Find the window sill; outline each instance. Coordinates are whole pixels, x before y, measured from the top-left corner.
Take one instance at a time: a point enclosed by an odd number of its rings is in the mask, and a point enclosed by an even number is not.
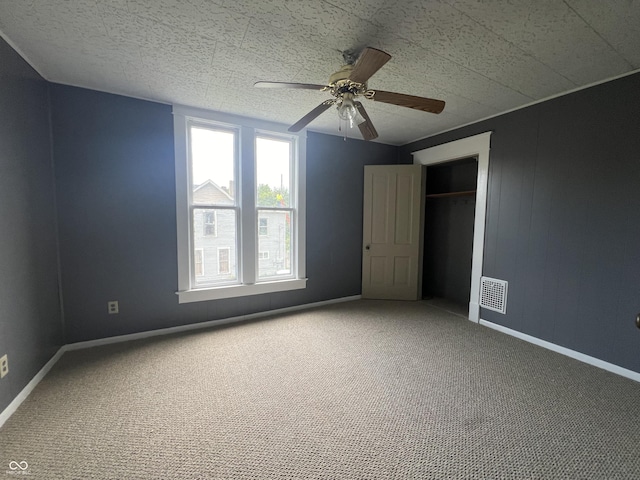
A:
[[[276,281],[248,285],[234,285],[218,287],[197,289],[176,292],[180,304],[220,299],[231,298],[270,293],[302,289],[306,288],[307,278],[299,279]]]

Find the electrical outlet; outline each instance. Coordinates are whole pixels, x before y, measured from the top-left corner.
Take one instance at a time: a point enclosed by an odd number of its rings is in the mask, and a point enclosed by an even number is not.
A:
[[[108,313],[111,314],[118,314],[119,312],[119,308],[118,301],[109,301],[108,304]]]
[[[8,358],[7,354],[6,354],[1,357],[0,358],[0,378],[4,377],[8,374],[9,370],[8,363]]]

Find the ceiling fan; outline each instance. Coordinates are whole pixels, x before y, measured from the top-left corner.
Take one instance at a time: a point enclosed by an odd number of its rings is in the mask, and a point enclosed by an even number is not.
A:
[[[372,140],[378,137],[378,133],[374,127],[362,103],[356,100],[359,95],[370,100],[406,107],[436,114],[441,113],[445,105],[444,101],[392,92],[368,89],[367,80],[392,58],[388,53],[368,46],[357,56],[348,51],[342,53],[346,64],[339,70],[330,76],[328,85],[297,83],[260,81],[255,83],[254,87],[265,88],[288,88],[327,91],[334,97],[323,102],[290,127],[287,131],[298,132],[333,105],[337,105],[337,109],[340,119],[345,120],[350,127],[357,124],[362,135],[365,140]]]

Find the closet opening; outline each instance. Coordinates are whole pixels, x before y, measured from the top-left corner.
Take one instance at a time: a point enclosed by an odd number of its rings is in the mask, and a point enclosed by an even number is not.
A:
[[[478,163],[475,156],[450,162],[427,166],[426,179],[426,201],[424,227],[423,279],[423,300],[437,307],[468,318],[472,268]]]

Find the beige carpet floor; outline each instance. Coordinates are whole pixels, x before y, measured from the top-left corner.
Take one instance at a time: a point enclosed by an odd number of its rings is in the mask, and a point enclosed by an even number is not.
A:
[[[8,468],[11,462],[28,462],[29,479],[373,479],[640,479],[640,384],[482,327],[422,302],[395,302],[362,300],[241,324],[66,353],[0,431],[0,477],[26,479]]]

